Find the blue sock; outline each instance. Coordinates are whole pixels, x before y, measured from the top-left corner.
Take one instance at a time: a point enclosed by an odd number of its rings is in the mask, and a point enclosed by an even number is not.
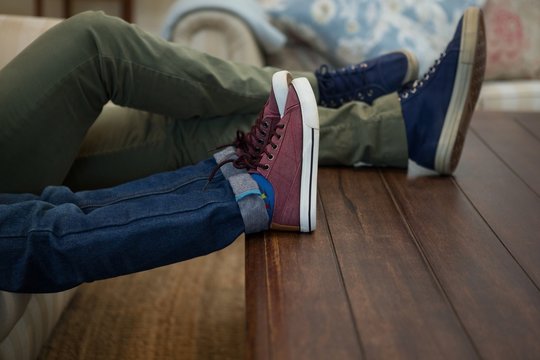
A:
[[[271,220],[273,212],[274,206],[274,196],[275,198],[273,187],[269,181],[259,174],[251,174],[252,177],[257,183],[261,192],[261,197],[264,201],[266,205],[266,209]]]

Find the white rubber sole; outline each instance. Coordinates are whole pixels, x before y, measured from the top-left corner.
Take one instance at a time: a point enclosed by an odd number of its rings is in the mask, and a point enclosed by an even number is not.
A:
[[[287,100],[289,86],[292,81],[292,76],[287,70],[283,70],[273,74],[272,79],[272,85],[273,91],[278,107],[279,112],[281,117],[283,117],[285,109],[286,100]]]
[[[310,232],[315,230],[316,226],[317,192],[318,161],[319,145],[319,119],[316,99],[309,81],[305,78],[298,78],[291,81],[298,96],[300,103],[302,117],[303,131],[303,141],[302,164],[300,195],[300,232]]]
[[[468,125],[477,100],[483,78],[485,63],[485,43],[481,43],[484,39],[484,28],[481,10],[477,8],[470,8],[465,11],[462,26],[462,33],[459,56],[454,85],[448,109],[437,148],[434,167],[436,171],[442,174],[451,174],[455,168],[460,155]]]

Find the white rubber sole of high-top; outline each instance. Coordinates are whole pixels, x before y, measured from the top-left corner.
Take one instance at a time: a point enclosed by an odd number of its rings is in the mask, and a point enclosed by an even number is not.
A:
[[[437,148],[434,167],[436,171],[442,174],[452,174],[460,158],[466,134],[479,94],[484,76],[486,52],[485,43],[485,30],[482,12],[479,8],[470,8],[465,11],[462,24],[462,33],[459,57],[453,91]]]
[[[283,117],[285,109],[286,100],[287,100],[289,86],[292,81],[292,76],[287,70],[283,70],[273,74],[272,79],[272,86],[274,94],[278,107],[279,112],[281,117]]]
[[[317,192],[318,161],[319,145],[319,119],[316,99],[309,81],[305,78],[298,78],[291,81],[298,96],[300,103],[302,117],[303,135],[302,168],[301,175],[300,198],[300,232],[310,232],[315,230],[316,226]]]

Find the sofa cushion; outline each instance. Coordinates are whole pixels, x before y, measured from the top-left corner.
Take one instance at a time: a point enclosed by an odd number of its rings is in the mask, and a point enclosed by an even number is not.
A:
[[[0,68],[4,67],[12,58],[32,42],[35,38],[54,25],[60,22],[61,19],[31,17],[7,15],[0,15],[0,42],[1,46],[0,57]]]
[[[413,1],[391,0],[368,0],[348,1],[326,0],[259,0],[267,10],[276,24],[292,35],[300,38],[328,56],[338,65],[353,63],[387,52],[402,48],[410,49],[419,57],[421,72],[425,71],[437,57],[453,34],[455,27],[465,8],[469,6],[481,6],[486,0],[459,0],[451,1],[421,0]]]
[[[15,324],[20,318],[24,312],[31,297],[31,294],[18,294],[0,291],[0,319],[3,319],[0,322],[0,343],[10,333]]]
[[[179,21],[171,31],[170,40],[186,45],[214,56],[242,63],[259,66],[263,66],[263,57],[254,34],[250,30],[249,26],[237,16],[230,13],[216,10],[200,10],[188,14]]]
[[[540,34],[540,1],[522,0],[489,0],[485,7],[485,16],[487,32],[487,58],[486,79],[528,79],[533,78],[540,79],[540,48],[539,44]]]
[[[2,321],[7,320],[5,323],[0,322],[1,326],[2,338],[0,338],[0,359],[11,359],[28,360],[35,359],[66,306],[74,294],[77,289],[72,289],[64,292],[49,294],[15,294],[0,291],[0,314]]]

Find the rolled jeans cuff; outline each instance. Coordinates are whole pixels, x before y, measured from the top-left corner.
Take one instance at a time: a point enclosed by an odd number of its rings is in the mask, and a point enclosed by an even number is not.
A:
[[[264,200],[261,197],[261,193],[257,183],[246,170],[235,168],[230,162],[221,167],[221,171],[229,183],[232,189],[239,207],[244,224],[246,234],[254,233],[264,231],[269,228],[269,217]],[[230,159],[236,159],[237,156],[233,147],[228,147],[218,153],[214,154],[214,158],[218,164],[222,161]]]

